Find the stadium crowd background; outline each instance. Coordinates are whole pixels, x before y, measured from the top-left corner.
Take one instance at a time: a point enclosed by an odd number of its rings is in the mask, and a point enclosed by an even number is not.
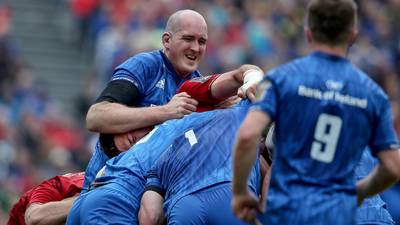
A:
[[[87,109],[105,85],[112,73],[113,68],[130,56],[142,51],[162,48],[160,39],[166,19],[175,10],[185,8],[195,9],[204,15],[209,25],[209,38],[206,52],[200,71],[204,74],[226,71],[244,63],[256,64],[265,70],[305,53],[306,45],[302,25],[306,0],[285,0],[277,1],[255,0],[214,0],[200,1],[178,0],[149,1],[143,0],[59,0],[70,7],[65,9],[74,17],[76,26],[80,31],[78,44],[93,58],[92,70],[95,75],[87,88],[75,103],[78,114],[65,115],[58,104],[54,104],[44,87],[35,87],[35,76],[24,64],[24,60],[19,53],[17,44],[10,38],[12,14],[7,4],[0,4],[0,225],[6,222],[10,206],[21,194],[41,181],[52,176],[69,172],[83,171],[91,155],[97,134],[89,133],[85,128],[84,118]],[[359,1],[360,23],[360,35],[350,52],[350,59],[373,77],[387,92],[392,102],[395,126],[400,137],[400,115],[399,111],[400,93],[400,0],[370,0]]]

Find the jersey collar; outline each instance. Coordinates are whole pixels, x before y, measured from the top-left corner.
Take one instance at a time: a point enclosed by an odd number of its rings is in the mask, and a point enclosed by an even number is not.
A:
[[[331,54],[320,51],[315,51],[310,55],[320,58],[324,58],[329,60],[338,61],[345,61],[345,62],[349,61],[348,59],[341,56]]]

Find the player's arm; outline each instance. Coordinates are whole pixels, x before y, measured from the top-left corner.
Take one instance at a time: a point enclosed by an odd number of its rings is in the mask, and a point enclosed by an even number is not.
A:
[[[139,213],[139,224],[142,225],[160,225],[164,224],[165,220],[163,209],[163,205],[164,199],[162,195],[158,192],[151,190],[147,190],[143,195],[141,201],[141,203]]]
[[[247,115],[239,130],[234,148],[233,171],[233,183],[232,192],[233,190],[232,208],[234,213],[238,218],[251,223],[255,223],[257,211],[261,209],[261,205],[259,205],[259,200],[251,194],[247,187],[247,181],[252,167],[256,159],[257,151],[257,147],[263,130],[270,122],[270,117],[263,112],[256,110],[251,110]]]
[[[170,119],[180,118],[196,110],[197,101],[193,99],[186,93],[180,93],[175,95],[166,105],[150,107],[134,107],[140,101],[140,94],[137,87],[129,81],[123,80],[114,80],[109,83],[95,103],[89,109],[86,118],[86,125],[89,130],[94,132],[115,134],[128,132],[133,130],[158,124]]]
[[[364,199],[379,193],[388,188],[397,182],[400,178],[400,150],[385,150],[379,152],[378,155],[380,162],[368,176],[358,182],[357,185],[358,201],[360,205]]]
[[[270,119],[268,115],[263,112],[256,110],[251,110],[247,115],[243,123],[239,129],[234,149],[234,162],[233,168],[234,172],[233,181],[233,192],[239,194],[247,191],[247,179],[250,173],[252,167],[256,158],[257,152],[257,148],[262,132],[266,125],[270,124]]]
[[[141,202],[139,213],[139,225],[160,225],[164,223],[165,219],[163,210],[163,206],[165,190],[163,189],[160,178],[158,174],[159,169],[158,167],[162,161],[158,161],[147,173],[146,178],[146,184],[145,191],[142,197]]]
[[[50,225],[65,224],[67,216],[74,201],[78,196],[67,198],[60,201],[55,201],[44,203],[33,203],[29,205],[25,213],[25,221],[26,225]]]
[[[246,93],[250,93],[246,90],[251,90],[255,91],[255,88],[252,86],[259,82],[263,77],[263,71],[258,67],[254,65],[248,65],[246,64],[234,70],[218,75],[213,75],[205,77],[197,78],[192,79],[184,82],[178,90],[177,92],[185,92],[187,93],[202,104],[215,105],[228,98],[229,97],[234,96],[238,93],[238,89],[244,90]]]
[[[242,96],[240,97],[247,97],[251,100],[254,100],[255,84],[262,80],[263,76],[263,72],[258,66],[246,64],[238,68],[238,69],[221,74],[211,85],[211,94],[214,98],[219,99],[225,99],[238,93],[238,89],[240,89],[239,91]]]

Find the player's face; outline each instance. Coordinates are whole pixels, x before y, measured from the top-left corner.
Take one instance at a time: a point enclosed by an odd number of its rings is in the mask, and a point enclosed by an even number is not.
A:
[[[167,56],[171,62],[175,70],[179,76],[184,77],[188,75],[198,68],[200,61],[204,54],[206,49],[207,35],[207,26],[204,21],[197,18],[189,18],[181,22],[181,26],[179,30],[175,33],[170,35],[169,43],[167,52]]]

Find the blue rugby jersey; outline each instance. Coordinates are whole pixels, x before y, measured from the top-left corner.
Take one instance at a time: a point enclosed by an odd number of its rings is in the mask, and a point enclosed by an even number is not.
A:
[[[353,172],[366,146],[370,146],[374,154],[382,150],[397,147],[397,139],[392,125],[390,104],[386,95],[367,75],[353,66],[347,59],[319,52],[314,53],[298,59],[270,71],[264,81],[260,84],[260,88],[264,87],[265,91],[260,100],[252,106],[252,110],[260,110],[268,114],[276,123],[276,137],[277,143],[274,156],[274,163],[268,197],[268,209],[264,218],[267,224],[291,224],[324,221],[329,225],[329,218],[336,219],[336,224],[344,223],[350,224],[355,222],[351,218],[355,215],[356,197]],[[345,211],[342,222],[332,216]]]
[[[168,214],[177,201],[181,198],[187,195],[203,189],[220,183],[232,181],[232,149],[234,144],[236,133],[246,114],[248,106],[241,106],[230,109],[213,111],[209,115],[212,119],[204,123],[203,126],[195,127],[177,138],[175,140],[169,148],[156,163],[149,172],[146,186],[149,188],[155,188],[164,193],[164,207]],[[249,182],[249,186],[254,192],[258,194],[261,186],[260,167],[258,161],[253,168]]]
[[[139,210],[140,202],[145,186],[145,177],[146,173],[154,163],[161,155],[173,142],[178,137],[182,134],[196,127],[202,126],[207,120],[213,118],[208,116],[209,112],[204,113],[193,113],[181,119],[169,120],[157,126],[148,134],[127,151],[107,161],[102,176],[95,179],[91,191],[81,194],[71,209],[76,214],[69,216],[70,225],[81,219],[86,220],[89,218],[97,218],[105,221],[108,223],[114,221],[115,217],[124,220],[129,220],[133,224],[137,224],[137,214]],[[105,215],[101,212],[108,211],[112,202],[118,202],[118,207],[114,207],[112,211],[112,215]],[[129,213],[124,212],[129,209]],[[103,204],[95,204],[97,203],[105,203]]]
[[[141,53],[130,58],[120,65],[115,69],[111,78],[111,81],[118,80],[125,80],[130,82],[137,87],[140,95],[140,100],[138,103],[138,107],[145,107],[159,105],[163,105],[169,102],[176,93],[177,90],[183,82],[192,78],[201,76],[200,72],[196,70],[189,76],[184,79],[180,78],[175,72],[171,63],[162,52],[162,50]],[[93,181],[95,176],[109,158],[104,153],[98,140],[95,151],[87,167],[85,174],[85,179],[82,192],[86,192]]]
[[[148,135],[144,137],[129,150],[107,161],[105,169],[105,175],[99,178],[94,182],[98,185],[104,183],[114,182],[119,183],[124,186],[129,190],[138,190],[143,191],[146,173],[151,167],[174,142],[179,137],[186,133],[204,126],[206,124],[218,119],[213,115],[224,110],[214,110],[207,112],[190,114],[181,119],[176,119],[167,121],[162,124],[155,127]],[[143,186],[137,187],[137,179],[143,182]]]

